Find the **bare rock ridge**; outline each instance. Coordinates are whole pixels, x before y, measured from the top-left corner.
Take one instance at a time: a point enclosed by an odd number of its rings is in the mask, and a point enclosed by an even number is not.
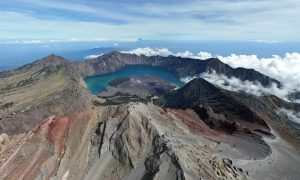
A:
[[[270,124],[276,124],[273,126],[281,130],[285,135],[289,135],[293,141],[297,141],[300,142],[300,124],[289,120],[289,119],[285,114],[281,113],[280,112],[281,109],[287,109],[292,111],[293,112],[300,112],[300,104],[296,103],[293,103],[285,101],[277,97],[272,95],[259,97],[246,94],[242,93],[228,92],[231,96],[235,98],[239,101],[244,103],[244,104],[265,117],[265,121],[266,121]]]
[[[253,130],[257,130],[269,132],[269,127],[263,119],[259,117],[257,113],[252,110],[241,102],[232,97],[223,90],[216,87],[205,80],[201,78],[198,78],[193,80],[187,84],[183,87],[167,97],[167,101],[165,106],[173,108],[183,108],[185,109],[190,108],[194,108],[198,113],[202,119],[206,120],[206,123],[212,126],[216,124],[221,122],[225,123],[229,123],[228,125],[224,124],[225,127],[230,128],[229,124],[233,127],[232,131],[239,128]],[[213,114],[217,115],[217,119],[213,117]]]
[[[147,105],[139,103],[116,106],[100,107],[88,112],[70,116],[49,118],[24,137],[23,142],[15,153],[0,169],[0,179],[7,179],[54,179],[148,179],[197,179],[201,178],[210,179],[226,178],[233,179],[244,179],[248,177],[247,173],[236,167],[224,157],[217,154],[213,147],[215,143],[211,143],[204,138],[196,134],[193,135],[189,133],[188,127],[183,124],[181,118],[174,118],[172,113],[167,113],[162,109],[152,105]]]
[[[287,102],[275,96],[264,96],[260,97],[242,93],[232,92],[218,88],[201,78],[197,78],[187,84],[182,88],[174,92],[166,97],[165,107],[188,109],[186,108],[193,108],[205,121],[209,125],[216,128],[222,126],[231,132],[243,128],[252,131],[258,131],[269,135],[270,130],[266,122],[273,124],[273,128],[281,129],[285,134],[291,136],[290,139],[300,140],[300,126],[298,123],[291,121],[283,114],[276,112],[282,109],[288,109],[296,112],[300,112],[300,105],[296,103]],[[218,116],[214,117],[216,113]]]

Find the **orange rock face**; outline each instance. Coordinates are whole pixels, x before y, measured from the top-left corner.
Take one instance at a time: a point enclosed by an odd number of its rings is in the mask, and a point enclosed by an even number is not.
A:
[[[50,117],[48,118],[34,130],[34,133],[38,133],[45,137],[50,143],[54,145],[55,149],[55,152],[59,155],[62,153],[64,148],[66,139],[68,132],[71,119],[71,117],[70,116],[67,116],[63,117]]]
[[[55,175],[60,165],[60,163],[64,155],[65,150],[65,146],[70,123],[71,119],[70,117],[64,117],[60,118],[54,118],[47,122],[48,126],[48,136],[50,143],[52,143],[54,145],[56,153],[58,158],[57,160],[54,168],[49,175],[49,177],[51,177]]]
[[[194,133],[195,133],[199,134],[208,139],[215,141],[225,141],[226,138],[220,133],[211,129],[200,119],[196,116],[190,113],[185,110],[177,109],[169,109],[168,107],[167,111],[172,113],[176,115],[175,116],[188,126],[190,130]]]
[[[25,148],[24,150],[26,159],[22,160],[17,157],[24,156],[16,152],[16,153],[2,170],[5,171],[5,169],[16,168],[21,171],[10,171],[15,173],[3,175],[5,178],[12,179],[19,179],[17,178],[26,179],[31,179],[37,175],[40,171],[40,167],[54,155],[56,158],[52,159],[50,164],[52,164],[50,167],[48,176],[44,179],[50,179],[50,177],[55,176],[59,167],[65,151],[67,138],[68,133],[70,124],[72,117],[68,116],[63,117],[48,117],[45,121],[35,128],[35,129],[32,133],[28,133],[21,148]],[[26,147],[35,147],[28,149]]]

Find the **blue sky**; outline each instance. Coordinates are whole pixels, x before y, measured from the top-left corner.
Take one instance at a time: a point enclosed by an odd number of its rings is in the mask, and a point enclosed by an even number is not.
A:
[[[155,40],[244,40],[248,41],[257,40],[266,42],[289,41],[300,41],[300,0],[168,0],[71,0],[10,0],[0,2],[0,39],[11,39],[58,40],[62,39],[67,40],[116,40],[129,41],[141,38]]]

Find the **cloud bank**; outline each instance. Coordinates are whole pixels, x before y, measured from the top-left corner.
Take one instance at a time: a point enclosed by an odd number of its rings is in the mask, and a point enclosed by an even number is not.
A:
[[[223,62],[230,65],[234,68],[241,67],[254,69],[266,75],[279,81],[283,84],[284,88],[280,89],[274,85],[268,88],[264,87],[258,82],[252,82],[248,81],[244,82],[236,78],[229,78],[225,76],[214,73],[210,74],[206,73],[198,75],[198,77],[201,77],[216,85],[228,90],[235,91],[243,91],[252,94],[258,95],[269,94],[273,94],[288,101],[287,95],[296,91],[300,91],[300,54],[295,52],[296,53],[286,53],[284,57],[282,57],[275,55],[269,58],[260,58],[256,55],[241,55],[231,54],[230,56],[226,56],[214,55],[210,53],[206,52],[201,52],[194,54],[188,51],[174,53],[169,50],[165,48],[161,49],[141,48],[126,52],[138,55],[142,55],[151,56],[156,55],[167,56],[171,55],[188,58],[192,58],[198,60],[203,60],[215,57],[219,59]],[[196,77],[187,77],[182,79],[185,83]]]
[[[98,58],[98,57],[103,55],[103,53],[101,54],[89,55],[83,58],[85,59],[89,59]]]
[[[159,56],[157,55],[161,56],[166,57],[174,54],[166,48],[157,48],[153,49],[148,47],[145,48],[139,48],[129,51],[122,51],[122,53],[135,54],[139,56],[144,55],[149,57],[152,56]]]
[[[299,91],[300,83],[300,53],[286,53],[285,57],[281,57],[274,54],[271,58],[259,58],[255,55],[237,55],[233,54],[227,57],[217,56],[220,60],[226,63],[235,68],[238,67],[251,68],[256,70],[266,75],[276,79],[283,83],[286,86],[290,88],[298,88]]]
[[[171,55],[174,56],[186,58],[200,59],[201,60],[208,59],[213,57],[212,54],[211,54],[207,52],[199,52],[199,53],[195,55],[191,52],[187,51],[174,53],[168,49],[166,48],[152,48],[147,47],[143,48],[140,48],[134,49],[130,51],[122,51],[122,53],[134,54],[139,56],[144,55],[149,57],[152,56],[159,56],[166,57]]]
[[[258,82],[246,81],[242,81],[239,79],[234,77],[230,77],[230,78],[222,74],[217,74],[213,69],[210,73],[206,72],[201,74],[197,76],[181,78],[181,81],[187,83],[195,78],[202,78],[215,85],[224,89],[231,91],[239,92],[243,92],[257,96],[268,95],[272,94],[277,96],[285,100],[289,101],[288,96],[291,92],[294,92],[290,89],[284,88],[279,89],[275,83],[273,84],[269,87],[265,87]]]
[[[276,112],[279,114],[285,114],[288,118],[290,120],[296,123],[300,124],[300,114],[299,112],[295,112],[287,109],[282,108],[284,109],[280,109]]]

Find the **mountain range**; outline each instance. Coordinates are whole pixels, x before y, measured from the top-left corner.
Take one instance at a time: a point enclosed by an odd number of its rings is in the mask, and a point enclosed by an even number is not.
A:
[[[170,56],[166,57],[129,54],[117,52],[112,52],[98,57],[81,62],[71,62],[59,56],[51,55],[16,69],[0,72],[0,179],[197,179],[266,179],[298,179],[300,175],[298,168],[300,164],[300,125],[291,119],[289,112],[300,113],[300,104],[289,102],[272,95],[257,96],[241,92],[228,91],[197,76],[200,74],[213,72],[244,81],[257,82],[267,88],[275,84],[278,88],[282,88],[282,83],[252,69],[240,68],[233,68],[215,58],[200,60]],[[115,81],[114,85],[117,92],[113,96],[104,97],[91,94],[84,81],[85,77],[112,73],[121,69],[128,65],[138,64],[163,67],[171,71],[180,78],[189,77],[197,77],[180,88],[174,88],[156,77],[145,78],[137,77]],[[143,95],[135,92],[132,82],[140,82],[148,85],[139,88]]]

